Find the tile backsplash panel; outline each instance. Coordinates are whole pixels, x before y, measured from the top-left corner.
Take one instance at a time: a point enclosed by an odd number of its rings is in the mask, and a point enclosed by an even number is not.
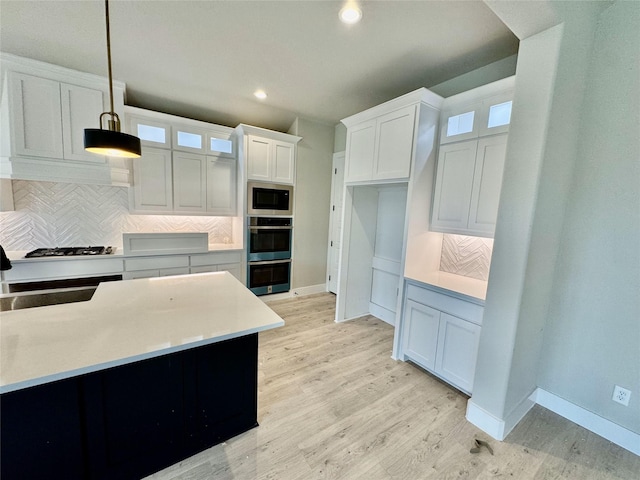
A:
[[[443,234],[443,240],[440,267],[440,271],[446,272],[477,279],[487,281],[489,273],[493,244],[493,239],[449,234]]]
[[[129,193],[127,188],[123,187],[14,180],[13,185],[15,211],[0,214],[0,243],[5,250],[29,250],[44,247],[95,245],[111,245],[122,249],[122,233],[163,232],[209,232],[209,243],[233,243],[231,217],[147,215],[133,215],[129,213]]]

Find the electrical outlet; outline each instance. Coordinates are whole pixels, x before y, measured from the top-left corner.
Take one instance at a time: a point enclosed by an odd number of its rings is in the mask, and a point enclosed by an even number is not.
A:
[[[612,400],[625,406],[628,406],[631,393],[631,391],[617,385],[614,388]]]

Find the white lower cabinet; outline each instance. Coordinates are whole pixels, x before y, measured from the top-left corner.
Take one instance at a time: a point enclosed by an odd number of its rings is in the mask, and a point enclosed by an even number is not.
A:
[[[205,254],[191,255],[190,260],[190,274],[221,271],[227,271],[244,284],[244,280],[242,264],[242,252],[214,252]]]
[[[190,274],[189,265],[189,255],[168,255],[163,256],[125,259],[124,263],[125,270],[122,278],[126,280],[140,278],[146,278],[175,275]]]
[[[412,283],[407,284],[402,321],[402,360],[410,360],[433,373],[459,389],[470,394],[472,391],[483,311],[483,306],[446,295]]]

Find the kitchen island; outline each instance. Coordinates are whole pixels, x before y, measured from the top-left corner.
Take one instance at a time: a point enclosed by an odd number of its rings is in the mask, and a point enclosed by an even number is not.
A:
[[[282,326],[285,322],[227,272],[220,272],[102,283],[90,301],[7,312],[1,314],[0,402],[2,421],[2,478],[140,478],[256,426],[257,422],[257,332]]]

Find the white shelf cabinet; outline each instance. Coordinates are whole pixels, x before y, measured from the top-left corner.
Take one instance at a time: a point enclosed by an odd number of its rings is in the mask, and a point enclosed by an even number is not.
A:
[[[482,306],[428,289],[413,283],[407,285],[402,318],[402,359],[412,361],[468,394],[472,393],[483,311]]]
[[[344,121],[347,126],[346,167],[345,182],[356,182],[390,180],[406,180],[410,177],[416,114],[416,105],[410,105],[355,124],[350,124],[349,120]]]
[[[431,230],[447,233],[490,237],[494,234],[506,152],[507,135],[503,134],[464,142],[441,145],[439,150],[431,220]]]

